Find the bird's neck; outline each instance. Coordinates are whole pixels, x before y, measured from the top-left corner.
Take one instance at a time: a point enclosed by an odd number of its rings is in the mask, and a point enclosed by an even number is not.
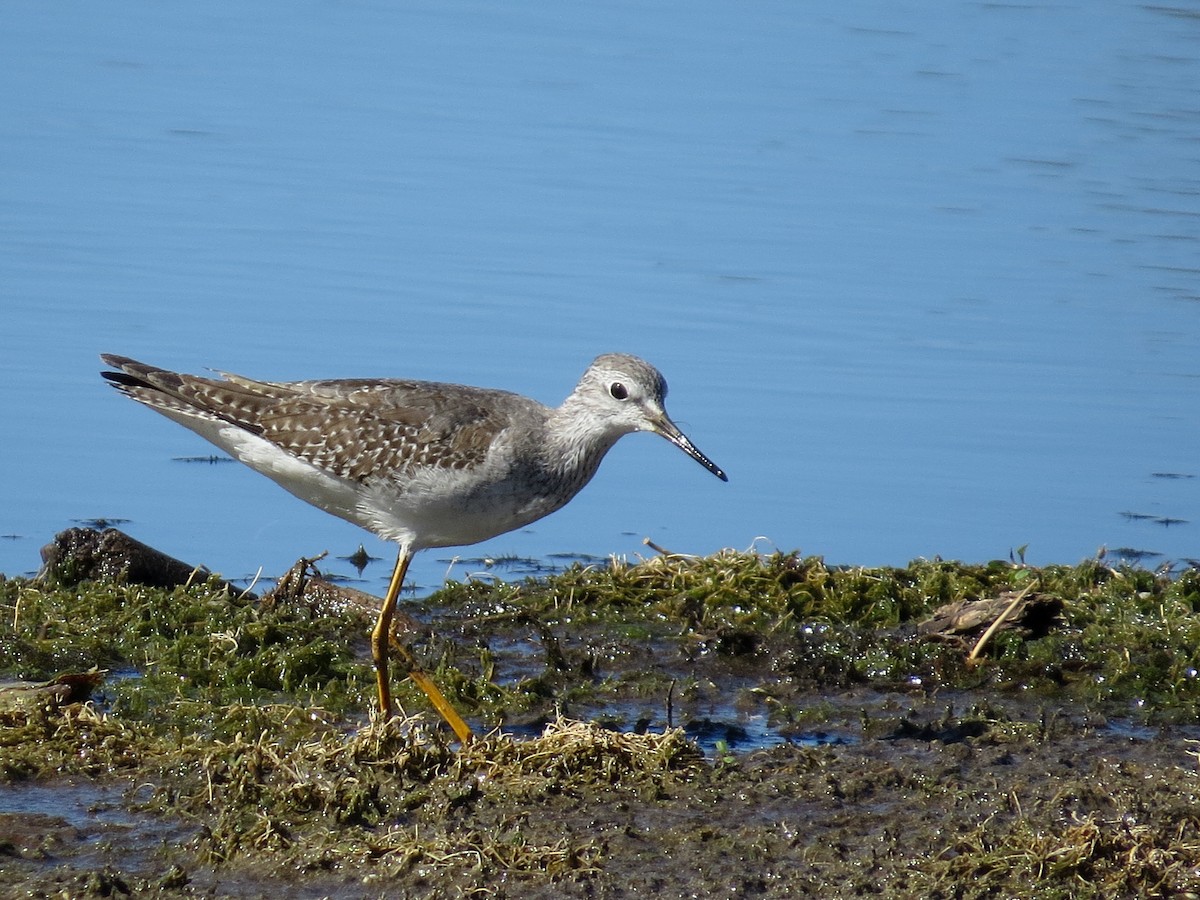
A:
[[[625,432],[591,416],[586,415],[572,402],[576,399],[572,395],[547,420],[543,458],[548,466],[554,470],[557,476],[571,482],[581,479],[585,482],[594,474],[604,456]]]

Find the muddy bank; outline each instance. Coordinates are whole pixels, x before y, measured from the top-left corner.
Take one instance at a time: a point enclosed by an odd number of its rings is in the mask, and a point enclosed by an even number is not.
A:
[[[371,611],[337,592],[293,592],[268,603],[210,583],[171,588],[134,584],[121,577],[77,582],[61,567],[43,580],[0,582],[0,676],[26,682],[0,694],[0,894],[18,896],[455,897],[820,896],[959,897],[1200,896],[1199,659],[1200,576],[1192,570],[1166,575],[1090,561],[1070,568],[919,561],[904,569],[830,569],[817,559],[730,553],[707,559],[663,557],[635,566],[612,564],[518,585],[458,584],[407,607],[413,651],[484,738],[459,748],[409,685],[397,686],[410,719],[370,720],[373,680],[365,638]],[[994,618],[950,615],[965,602],[996,601],[1006,610],[1022,592],[1043,614],[1016,617],[968,658]],[[91,669],[104,677],[52,685],[38,682]]]

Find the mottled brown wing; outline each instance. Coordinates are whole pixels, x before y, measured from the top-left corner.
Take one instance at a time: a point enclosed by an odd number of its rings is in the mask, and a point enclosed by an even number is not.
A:
[[[263,382],[224,372],[222,380],[175,373],[119,356],[105,355],[103,359],[119,371],[102,373],[117,388],[151,407],[230,423],[266,439],[300,459],[345,478],[363,480],[381,472],[404,471],[423,466],[466,469],[483,461],[496,434],[507,425],[505,392],[417,381],[363,379],[295,382]]]
[[[374,473],[411,470],[418,467],[471,468],[484,460],[496,434],[508,424],[505,416],[486,401],[487,391],[458,386],[406,381],[343,381],[270,384],[271,389],[292,389],[289,396],[273,398],[260,412],[258,434],[296,456],[343,477],[364,481]]]

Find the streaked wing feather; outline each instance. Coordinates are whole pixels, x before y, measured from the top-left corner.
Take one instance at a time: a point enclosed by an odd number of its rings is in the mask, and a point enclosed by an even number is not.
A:
[[[225,421],[268,440],[294,456],[341,477],[362,481],[380,472],[407,471],[420,466],[466,469],[483,462],[495,437],[509,422],[502,403],[495,400],[509,396],[506,392],[416,381],[353,379],[292,382],[264,382],[221,371],[222,380],[174,373],[117,356],[105,359],[122,371],[106,375],[118,388],[150,406]]]

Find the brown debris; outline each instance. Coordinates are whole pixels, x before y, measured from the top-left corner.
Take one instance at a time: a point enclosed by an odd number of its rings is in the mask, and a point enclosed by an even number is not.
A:
[[[188,564],[140,542],[114,527],[101,530],[77,527],[57,533],[52,542],[41,549],[43,565],[39,578],[50,576],[65,584],[76,584],[83,581],[108,581],[139,584],[166,589],[209,580],[211,573],[207,568]],[[243,594],[239,589],[226,583],[229,590]]]
[[[17,681],[0,683],[0,714],[20,710],[29,710],[33,708],[56,709],[63,706],[86,701],[103,680],[106,673],[98,669],[88,672],[63,674],[47,682],[38,683]]]
[[[381,602],[379,598],[363,591],[326,579],[315,564],[323,558],[324,554],[314,558],[300,558],[277,582],[274,588],[264,594],[262,598],[263,606],[269,608],[278,604],[298,604],[315,608],[339,610],[361,618],[368,623],[373,623],[378,614]],[[423,633],[424,629],[412,618],[398,611],[394,623],[394,630],[400,634]]]
[[[934,612],[931,618],[919,624],[917,630],[920,636],[932,639],[950,639],[979,634],[986,629],[1011,606],[1018,596],[1017,591],[1006,591],[993,598],[963,599],[943,606]],[[1060,618],[1064,604],[1060,597],[1048,593],[1030,592],[1009,611],[997,630],[1019,630],[1023,636],[1032,639],[1043,636],[1051,631]]]
[[[313,558],[301,558],[277,581],[276,586],[262,596],[262,605],[267,608],[280,604],[299,604],[307,607],[340,611],[360,618],[368,625],[374,622],[379,612],[381,600],[372,594],[326,579],[315,565],[324,555]],[[413,617],[398,610],[393,619],[393,643],[404,650],[399,641],[425,635],[429,630]]]

